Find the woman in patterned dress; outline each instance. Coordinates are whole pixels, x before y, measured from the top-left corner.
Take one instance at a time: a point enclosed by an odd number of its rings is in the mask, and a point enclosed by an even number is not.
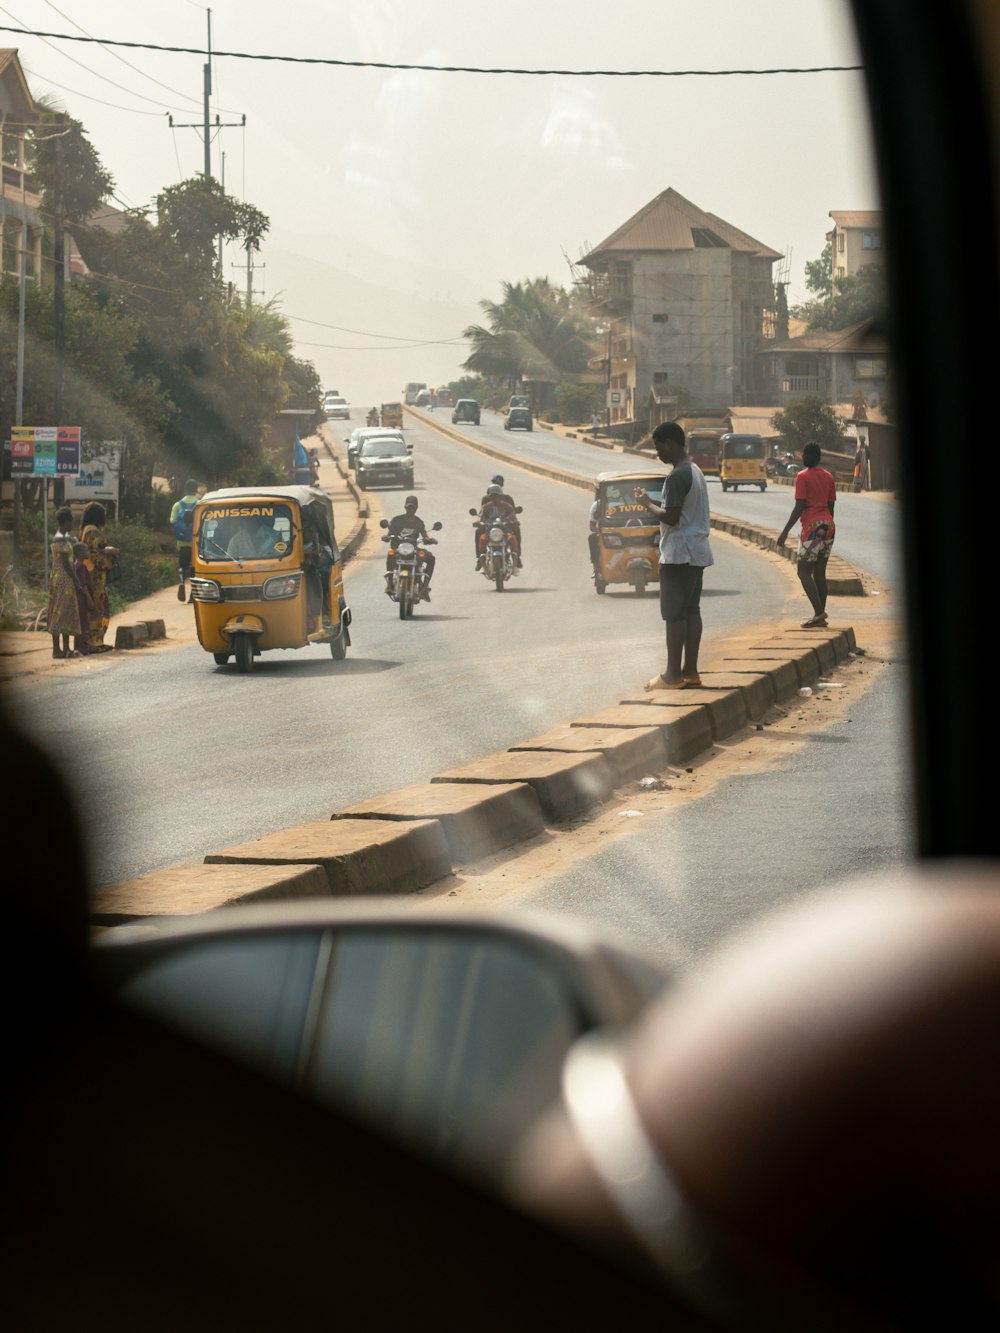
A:
[[[73,567],[72,512],[67,506],[57,512],[57,529],[50,544],[51,560],[47,622],[52,639],[54,658],[79,657],[80,653],[71,647],[71,637],[81,636],[81,628],[77,599],[77,582]]]
[[[93,602],[90,612],[88,636],[88,652],[110,651],[110,646],[103,643],[110,617],[110,610],[107,586],[107,572],[116,563],[117,549],[107,544],[104,528],[106,517],[104,506],[92,501],[85,509],[81,523],[81,540],[88,548],[87,566],[90,573]]]

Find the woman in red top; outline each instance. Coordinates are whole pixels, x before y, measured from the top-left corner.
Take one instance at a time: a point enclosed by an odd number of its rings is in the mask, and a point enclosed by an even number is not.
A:
[[[796,475],[795,504],[787,522],[776,543],[782,547],[793,524],[801,519],[801,533],[797,559],[798,576],[813,609],[813,616],[801,623],[803,628],[826,626],[827,580],[826,576],[827,562],[833,546],[835,527],[833,516],[836,497],[835,479],[830,472],[820,467],[821,449],[817,442],[809,442],[802,451],[804,469]]]

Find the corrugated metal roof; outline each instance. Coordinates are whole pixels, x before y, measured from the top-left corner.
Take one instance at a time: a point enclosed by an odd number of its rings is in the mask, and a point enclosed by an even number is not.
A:
[[[761,243],[722,219],[697,207],[672,188],[668,188],[648,203],[579,262],[586,264],[608,252],[663,251],[689,251],[700,247],[696,244],[695,233],[702,232],[704,242],[776,260],[782,257],[781,253]]]
[[[828,215],[834,220],[837,225],[844,228],[867,227],[880,227],[882,223],[882,215],[880,211],[837,211],[831,210]]]
[[[755,434],[767,438],[774,438],[779,435],[771,423],[771,418],[779,408],[773,407],[742,406],[729,409],[732,434]]]
[[[763,354],[794,351],[843,351],[888,352],[889,346],[884,336],[872,333],[875,322],[874,318],[870,318],[836,331],[816,330],[798,337],[790,338],[786,341],[774,343],[761,350]]]

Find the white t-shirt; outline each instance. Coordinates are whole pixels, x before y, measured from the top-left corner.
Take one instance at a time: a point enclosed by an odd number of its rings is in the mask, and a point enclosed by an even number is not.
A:
[[[709,540],[711,526],[707,487],[703,474],[698,466],[686,458],[672,469],[664,484],[662,503],[663,508],[681,507],[679,522],[672,527],[660,522],[660,564],[687,564],[702,568],[711,566],[714,562]]]

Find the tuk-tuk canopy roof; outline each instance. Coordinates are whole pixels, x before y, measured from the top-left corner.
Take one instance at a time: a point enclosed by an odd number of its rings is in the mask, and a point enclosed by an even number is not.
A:
[[[606,472],[598,473],[595,478],[595,484],[618,483],[642,480],[651,477],[666,476],[668,471],[665,465],[661,465],[663,470],[658,472],[655,467],[641,471],[619,472]]]

